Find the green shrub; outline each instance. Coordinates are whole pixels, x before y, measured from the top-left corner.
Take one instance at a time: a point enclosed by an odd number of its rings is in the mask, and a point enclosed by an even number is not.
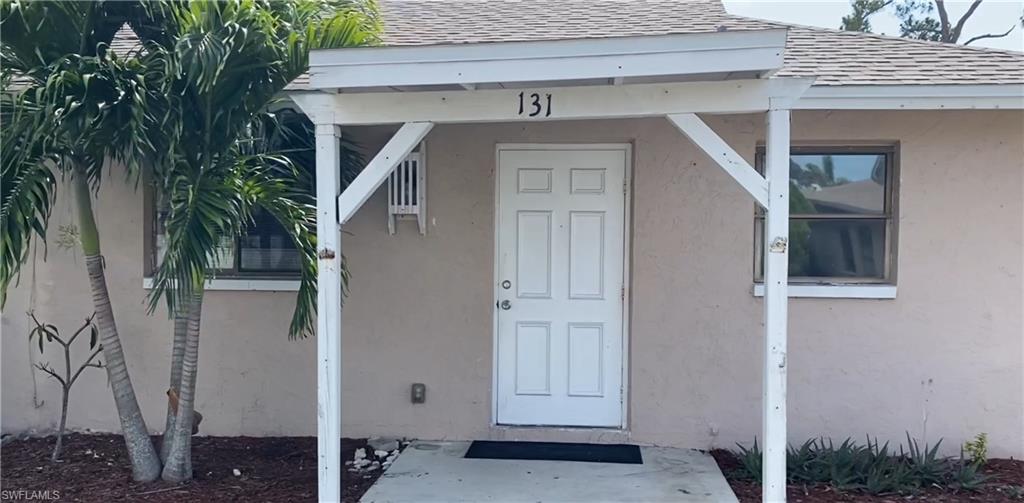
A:
[[[762,465],[763,457],[757,443],[757,439],[755,437],[752,447],[748,449],[737,443],[739,450],[737,453],[743,467],[743,473],[746,477],[754,480],[760,484],[762,481]]]
[[[1024,500],[1024,486],[1014,485],[1004,485],[998,488],[999,491],[1006,495],[1009,499]]]
[[[968,462],[961,457],[956,469],[953,473],[951,487],[968,491],[977,491],[990,477],[979,473],[980,466],[972,462]]]
[[[830,485],[838,491],[860,491],[872,494],[914,494],[927,487],[937,486],[958,490],[976,490],[988,479],[979,472],[979,465],[962,458],[958,460],[938,455],[941,440],[932,446],[922,445],[907,434],[907,444],[892,448],[868,437],[863,445],[847,438],[837,446],[830,438],[809,439],[798,447],[791,445],[787,448],[787,479],[789,483],[804,485]],[[749,449],[740,444],[736,453],[741,463],[744,477],[761,482],[762,454],[756,439]]]
[[[983,432],[977,435],[973,440],[965,442],[963,446],[963,449],[966,453],[973,464],[980,467],[987,461],[988,455],[987,449],[988,445],[987,434]]]

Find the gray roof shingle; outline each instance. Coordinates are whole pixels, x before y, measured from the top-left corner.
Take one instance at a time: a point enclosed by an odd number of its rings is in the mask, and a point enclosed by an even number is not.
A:
[[[800,26],[730,15],[718,0],[381,0],[385,45],[421,45],[591,38],[709,32],[721,30],[752,30],[776,28],[790,28],[784,67],[777,75],[818,77],[815,85],[959,84],[1024,84],[1024,53],[962,46],[813,27]]]
[[[422,45],[593,38],[711,32],[723,26],[729,29],[762,29],[757,23],[730,20],[719,0],[666,1],[662,0],[432,0],[380,0],[380,4],[385,30],[383,36],[385,45]]]
[[[1024,53],[962,46],[822,28],[794,25],[730,15],[718,0],[381,0],[385,45],[425,45],[589,38],[710,32],[725,30],[789,29],[784,66],[776,75],[783,76],[816,77],[816,86],[938,84],[1024,84]],[[138,45],[138,38],[126,26],[116,36],[111,48],[122,55]],[[302,75],[288,87],[295,89],[308,87],[308,75]]]

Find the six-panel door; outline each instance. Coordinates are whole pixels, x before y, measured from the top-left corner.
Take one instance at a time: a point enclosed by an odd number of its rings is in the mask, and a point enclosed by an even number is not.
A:
[[[496,314],[498,322],[497,422],[501,424],[622,427],[622,374],[625,183],[628,150],[624,147],[583,147],[579,148],[501,149],[498,155],[498,256]]]

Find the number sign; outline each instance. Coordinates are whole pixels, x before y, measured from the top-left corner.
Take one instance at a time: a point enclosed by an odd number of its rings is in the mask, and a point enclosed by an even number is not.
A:
[[[550,93],[544,95],[543,100],[541,95],[537,93],[532,93],[528,95],[524,92],[518,93],[518,114],[530,117],[536,117],[540,116],[547,117],[551,116],[552,96]]]

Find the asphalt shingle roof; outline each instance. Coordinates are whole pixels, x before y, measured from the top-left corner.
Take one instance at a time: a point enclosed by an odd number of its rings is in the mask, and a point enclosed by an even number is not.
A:
[[[822,28],[792,25],[728,14],[719,0],[381,0],[384,44],[398,46],[592,38],[788,28],[789,32],[784,65],[777,76],[816,77],[816,86],[936,84],[1024,84],[1024,53],[962,46]],[[138,38],[126,26],[116,36],[111,48],[122,54],[138,46]],[[308,86],[308,75],[302,75],[289,88],[302,88]]]
[[[569,39],[713,32],[721,26],[734,29],[762,29],[757,23],[737,22],[726,19],[727,15],[720,2],[713,0],[642,1],[633,0],[379,0],[385,29],[383,38],[386,45],[419,45]]]
[[[817,76],[816,85],[974,84],[1024,84],[1024,53],[977,48],[813,27],[800,26],[730,15],[718,0],[381,0],[385,45],[421,45],[589,38],[710,32],[722,30],[752,30],[776,28],[790,28],[784,66],[777,76]]]

